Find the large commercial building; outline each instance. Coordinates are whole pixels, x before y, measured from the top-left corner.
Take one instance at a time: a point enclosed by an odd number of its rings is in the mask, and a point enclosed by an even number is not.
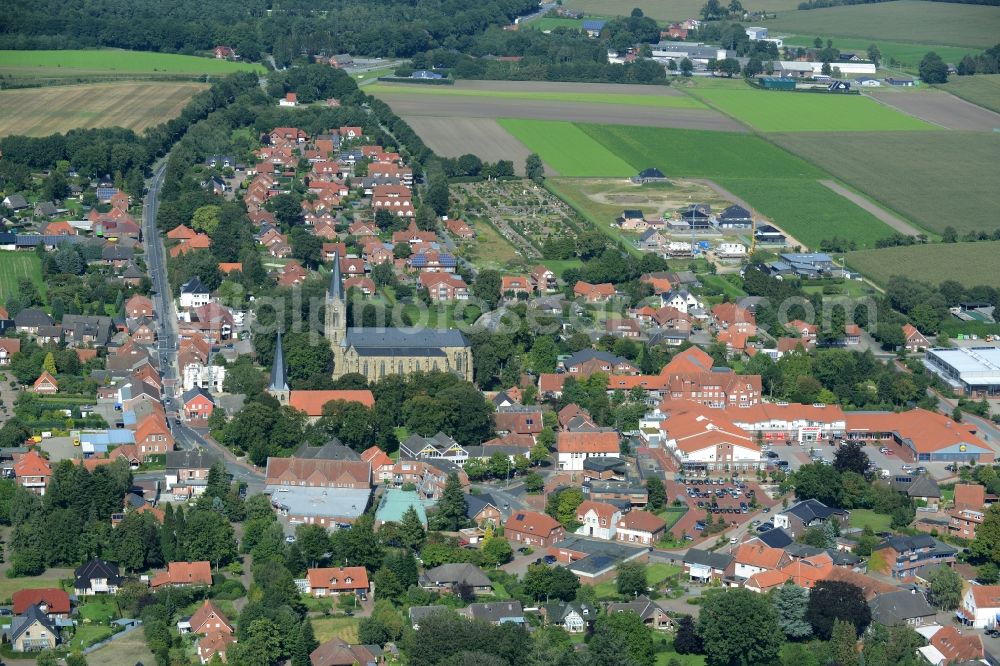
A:
[[[927,351],[924,360],[926,367],[940,377],[956,390],[975,397],[1000,395],[1000,347],[994,346],[965,348],[935,348]]]

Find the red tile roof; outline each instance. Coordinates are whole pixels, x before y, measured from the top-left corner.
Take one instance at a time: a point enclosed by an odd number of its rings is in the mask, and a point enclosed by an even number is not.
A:
[[[956,484],[954,488],[954,503],[957,508],[965,508],[982,509],[985,504],[985,487],[977,484]]]
[[[37,452],[32,450],[20,456],[14,463],[14,472],[16,477],[34,477],[38,476],[45,477],[51,476],[51,467],[46,459],[45,459]]]
[[[618,433],[613,431],[601,432],[568,432],[564,431],[557,434],[557,453],[612,453],[617,454],[620,450]]]
[[[654,514],[647,511],[637,510],[632,510],[626,514],[619,520],[618,527],[625,529],[654,533],[664,529],[666,525],[665,521]]]
[[[369,588],[368,574],[365,567],[314,568],[308,569],[307,574],[310,588],[316,588],[337,591],[343,591],[365,589]]]
[[[207,561],[198,561],[196,562],[170,562],[167,566],[167,571],[156,574],[151,581],[150,585],[154,588],[165,585],[212,585],[211,564]]]
[[[941,629],[933,635],[930,642],[945,658],[947,663],[961,662],[978,660],[984,657],[982,638],[976,634],[962,635],[956,627],[948,626]]]
[[[531,511],[516,512],[505,524],[505,530],[509,530],[545,536],[549,535],[553,532],[562,529],[562,525],[552,517],[542,513]]]
[[[193,633],[204,634],[210,633],[216,631],[229,634],[233,633],[233,625],[215,604],[210,600],[205,600],[190,618],[189,622]]]
[[[358,402],[369,408],[374,407],[374,396],[370,390],[298,390],[290,392],[289,405],[294,408],[304,412],[309,416],[321,416],[323,408],[328,402],[337,401]]]
[[[45,604],[47,608],[47,613],[54,615],[70,613],[71,607],[70,598],[64,590],[57,588],[40,588],[38,589],[25,589],[14,593],[12,597],[12,611],[14,615],[21,615],[31,606]]]

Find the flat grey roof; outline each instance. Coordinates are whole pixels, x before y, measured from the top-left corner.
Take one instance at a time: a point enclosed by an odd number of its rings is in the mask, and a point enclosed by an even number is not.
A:
[[[264,492],[270,495],[273,503],[279,504],[291,515],[298,516],[355,519],[362,515],[367,507],[371,493],[371,489],[307,487],[267,485]]]
[[[946,367],[958,374],[962,381],[971,384],[989,384],[1000,383],[1000,347],[992,346],[963,348],[935,348],[927,351],[927,359],[931,364]]]

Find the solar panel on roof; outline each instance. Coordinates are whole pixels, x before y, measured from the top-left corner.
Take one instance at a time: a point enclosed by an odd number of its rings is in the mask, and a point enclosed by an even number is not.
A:
[[[520,513],[515,516],[515,520],[524,520],[525,516],[523,513]]]

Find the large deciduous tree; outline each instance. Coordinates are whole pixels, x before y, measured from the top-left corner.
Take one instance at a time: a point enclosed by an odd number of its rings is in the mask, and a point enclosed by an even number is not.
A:
[[[852,623],[859,635],[867,628],[871,621],[871,613],[861,588],[848,582],[823,580],[817,583],[810,592],[807,618],[818,636],[829,641],[835,620],[843,620]]]
[[[741,664],[745,666],[763,666],[777,663],[782,641],[776,611],[764,596],[742,589],[735,589],[709,597],[702,606],[698,624],[698,632],[702,639],[709,666],[728,666],[732,664]]]

